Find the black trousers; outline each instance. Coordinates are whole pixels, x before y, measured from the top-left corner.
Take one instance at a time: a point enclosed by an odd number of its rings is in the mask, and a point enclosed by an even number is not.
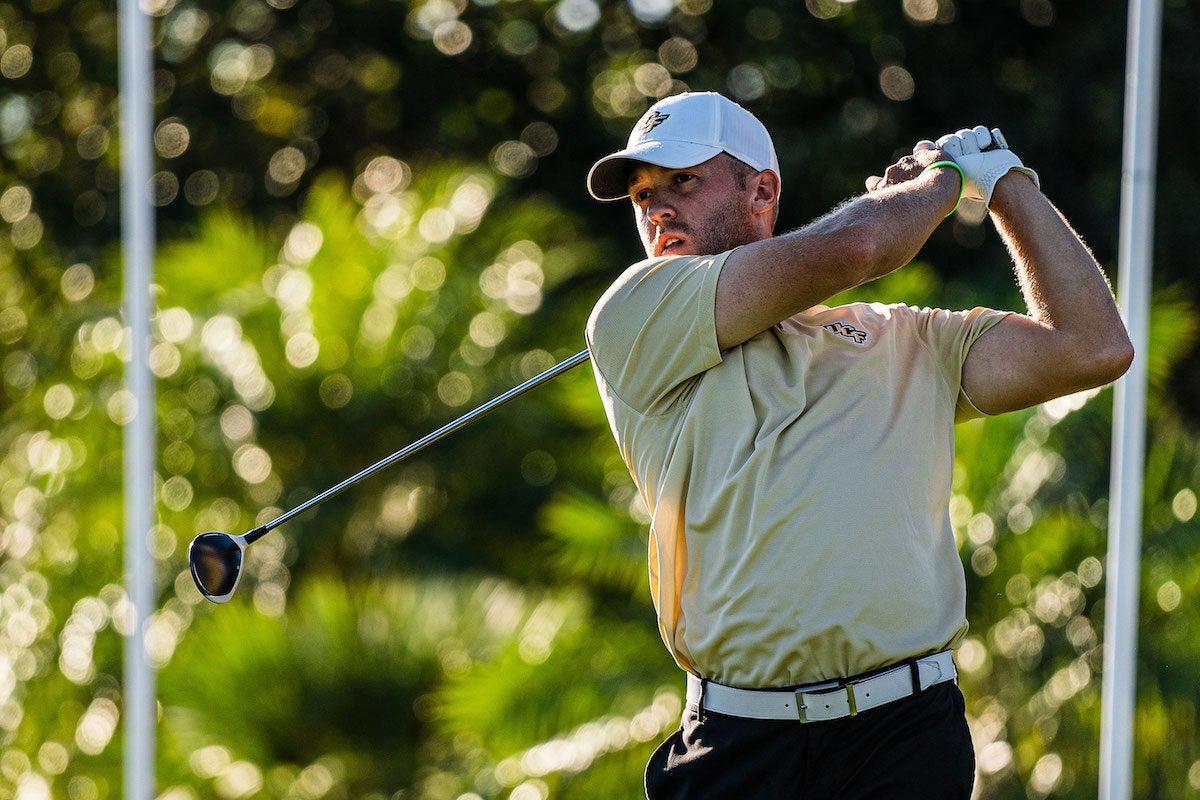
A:
[[[965,717],[964,700],[956,684],[949,682],[933,686],[923,693],[851,717],[815,723],[737,718],[688,706],[680,729],[657,748],[646,769],[646,792],[649,800],[884,800],[970,800],[975,768],[973,748]]]

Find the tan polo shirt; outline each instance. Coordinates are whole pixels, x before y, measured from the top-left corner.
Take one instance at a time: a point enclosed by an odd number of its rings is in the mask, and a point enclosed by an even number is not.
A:
[[[966,631],[964,575],[948,517],[956,420],[980,415],[961,390],[961,366],[972,343],[1006,313],[982,309],[960,312],[877,304],[854,304],[798,315],[726,352],[717,347],[714,314],[717,278],[727,255],[649,259],[628,269],[599,300],[588,322],[587,338],[600,391],[617,444],[650,512],[649,559],[650,586],[663,640],[681,668],[735,687],[780,687],[855,675],[908,657],[957,646]]]

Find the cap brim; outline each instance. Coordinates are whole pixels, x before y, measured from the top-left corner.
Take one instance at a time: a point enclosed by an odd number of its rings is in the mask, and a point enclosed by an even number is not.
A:
[[[589,171],[587,182],[589,192],[596,200],[609,201],[628,197],[628,174],[630,162],[643,162],[670,169],[676,169],[694,166],[709,160],[723,151],[719,148],[702,144],[674,141],[650,141],[616,152],[597,161]]]

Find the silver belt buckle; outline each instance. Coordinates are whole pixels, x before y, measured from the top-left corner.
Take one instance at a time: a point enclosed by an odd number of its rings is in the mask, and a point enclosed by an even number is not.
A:
[[[828,689],[806,692],[798,690],[795,693],[799,718],[802,723],[806,723],[810,721],[807,716],[807,707],[804,701],[804,694],[821,695],[845,691],[849,710],[849,717],[858,715],[854,687],[860,680],[849,680],[843,683]]]

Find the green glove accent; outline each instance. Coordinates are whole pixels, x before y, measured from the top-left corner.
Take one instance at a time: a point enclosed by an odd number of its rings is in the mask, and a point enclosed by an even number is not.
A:
[[[959,172],[960,176],[960,191],[954,207],[946,216],[947,219],[955,213],[962,198],[965,187],[966,180],[965,175],[961,167],[953,161],[949,160],[943,160],[928,165],[922,172],[922,174],[931,170],[942,167],[950,167]]]

